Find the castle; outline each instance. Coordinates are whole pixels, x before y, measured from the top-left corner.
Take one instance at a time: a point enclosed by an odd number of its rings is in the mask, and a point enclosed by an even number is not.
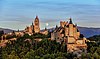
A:
[[[57,25],[56,27],[51,33],[51,38],[49,39],[54,40],[55,40],[60,43],[60,44],[65,43],[67,48],[67,51],[71,52],[75,51],[84,50],[86,51],[87,47],[86,41],[88,40],[83,36],[84,35],[80,33],[77,27],[77,25],[74,25],[71,18],[69,20],[71,21],[67,22],[69,21],[65,22],[67,21],[62,21],[60,22],[60,26],[58,27]],[[17,36],[24,36],[22,35],[27,34],[32,35],[38,33],[46,35],[48,35],[48,30],[45,28],[42,32],[40,29],[39,23],[40,25],[39,20],[38,16],[37,15],[35,19],[33,23],[32,21],[32,25],[26,27],[24,31],[20,32],[22,31],[15,32],[13,33],[9,33],[5,35],[4,34],[1,38],[3,39],[1,40],[5,40],[7,35],[11,35],[15,34]],[[41,39],[38,40],[41,41]],[[14,40],[16,40],[15,38]]]
[[[79,29],[78,31],[77,25],[74,25],[71,18],[68,20],[70,20],[69,23],[64,21],[61,21],[60,23],[60,27],[56,26],[55,30],[51,33],[51,40],[55,40],[60,43],[64,42],[67,46],[67,51],[74,52],[72,51],[81,50],[83,49],[86,50],[87,46],[87,44],[85,43],[87,39],[82,35],[84,34],[80,34]]]

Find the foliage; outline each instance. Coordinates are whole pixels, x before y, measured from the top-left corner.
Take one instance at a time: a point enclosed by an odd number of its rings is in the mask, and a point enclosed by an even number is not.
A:
[[[76,57],[78,56],[72,53],[67,53],[66,49],[66,45],[65,43],[61,44],[60,44],[55,41],[53,41],[46,39],[50,36],[46,35],[43,35],[39,33],[37,34],[35,34],[31,36],[27,34],[26,34],[22,37],[18,37],[16,41],[10,41],[10,43],[8,42],[6,47],[2,48],[1,49],[2,59],[88,59],[86,58],[91,59],[100,59],[100,46],[98,45],[99,39],[94,41],[97,41],[95,42],[87,42],[88,47],[87,49],[88,53],[84,53],[84,51],[80,57]],[[33,39],[38,38],[36,37],[41,38],[42,38],[42,41],[39,42]]]
[[[4,31],[0,31],[0,38],[4,33]]]

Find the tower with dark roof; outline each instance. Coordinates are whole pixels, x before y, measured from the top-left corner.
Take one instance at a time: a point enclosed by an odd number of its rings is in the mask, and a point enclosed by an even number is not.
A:
[[[70,17],[69,21],[70,19],[68,26],[69,24],[69,36],[73,36],[74,32],[73,29],[75,28],[73,26],[75,25],[72,23],[72,19]]]
[[[84,49],[88,48],[87,47],[86,43],[85,42],[87,39],[81,34],[80,33],[78,29],[77,25],[73,24],[72,19],[70,18],[68,23],[65,23],[65,21],[61,21],[60,23],[60,27],[55,27],[58,28],[54,30],[51,34],[51,40],[55,40],[60,43],[62,43],[63,39],[66,44],[67,46],[67,51],[73,52],[74,51],[78,51],[83,48]]]
[[[70,22],[69,20],[69,24],[73,24],[72,20],[73,19],[69,18]]]

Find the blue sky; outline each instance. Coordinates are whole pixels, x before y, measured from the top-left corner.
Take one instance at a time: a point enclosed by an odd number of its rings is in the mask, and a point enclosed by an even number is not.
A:
[[[34,19],[36,15],[38,15],[40,19],[40,22],[41,26],[40,24],[41,29],[45,28],[47,22],[49,25],[48,24],[47,28],[54,27],[55,25],[59,25],[59,22],[62,20],[68,21],[68,17],[69,18],[71,17],[73,20],[73,22],[78,24],[78,26],[89,27],[95,27],[100,28],[100,23],[99,25],[100,21],[100,0],[0,0],[0,27],[6,28],[17,29],[24,29],[25,27],[30,25]]]

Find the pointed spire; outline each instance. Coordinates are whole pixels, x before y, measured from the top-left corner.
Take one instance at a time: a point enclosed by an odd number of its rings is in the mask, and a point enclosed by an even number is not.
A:
[[[47,30],[46,26],[45,29],[46,30]]]
[[[57,24],[56,27],[57,28],[58,28]]]
[[[78,32],[79,32],[78,28],[77,31]]]
[[[19,33],[19,28],[18,31]]]
[[[12,33],[14,34],[15,32],[13,29]]]
[[[77,24],[75,24],[75,27],[77,27]]]
[[[33,26],[33,21],[32,24]]]
[[[77,24],[74,25],[77,27]]]
[[[58,26],[56,25],[55,29],[58,29]]]
[[[36,19],[38,19],[38,16],[36,14]]]
[[[38,15],[37,17],[36,15],[35,21],[39,21]]]
[[[69,23],[69,24],[73,24],[71,17],[69,20],[70,20]]]

